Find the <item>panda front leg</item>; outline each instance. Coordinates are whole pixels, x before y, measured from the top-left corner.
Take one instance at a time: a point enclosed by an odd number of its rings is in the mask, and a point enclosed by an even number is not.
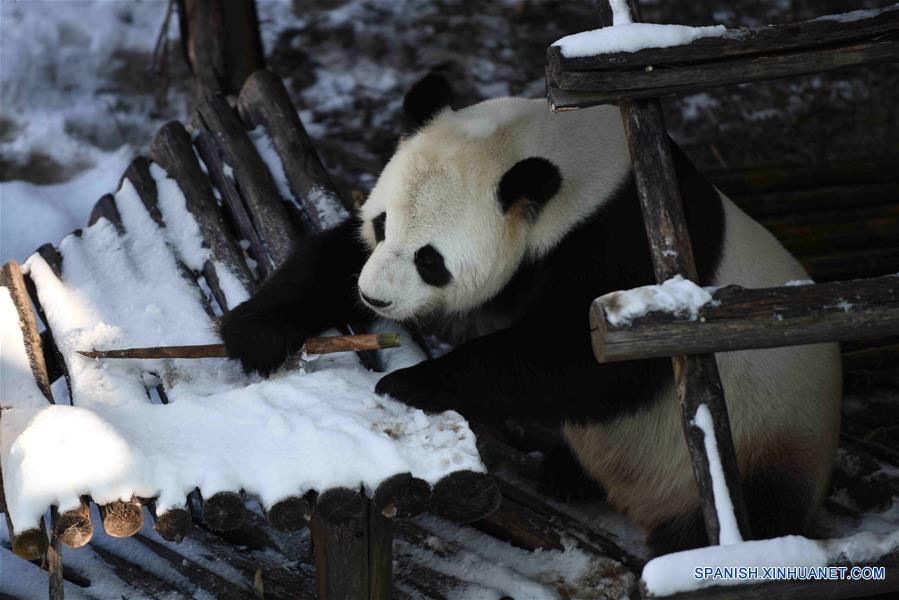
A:
[[[501,420],[512,417],[541,419],[551,423],[574,422],[601,422],[638,408],[642,402],[651,400],[650,388],[659,387],[660,378],[671,377],[669,364],[665,359],[599,364],[593,356],[588,325],[577,320],[567,320],[553,325],[545,322],[520,324],[464,343],[446,355],[384,376],[376,385],[376,393],[389,396],[430,413],[456,409],[465,416]]]
[[[245,372],[258,372],[265,377],[279,367],[290,354],[299,350],[307,338],[328,328],[350,322],[369,322],[374,316],[358,299],[355,280],[367,257],[367,252],[358,237],[358,220],[354,217],[332,229],[305,238],[299,241],[284,264],[272,274],[251,298],[224,315],[219,324],[219,332],[230,358],[239,360]]]

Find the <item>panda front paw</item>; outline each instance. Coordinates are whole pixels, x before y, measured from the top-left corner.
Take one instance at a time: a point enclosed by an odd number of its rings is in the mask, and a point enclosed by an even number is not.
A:
[[[218,332],[225,345],[227,357],[238,360],[246,373],[258,372],[262,377],[267,377],[283,364],[293,350],[300,348],[308,335],[288,327],[270,314],[255,313],[248,304],[244,303],[222,317],[218,325]]]
[[[458,410],[458,405],[448,389],[440,383],[439,377],[435,375],[430,362],[425,362],[411,367],[397,370],[381,378],[375,388],[376,395],[388,395],[408,405],[422,410],[428,413],[435,413],[450,410]]]

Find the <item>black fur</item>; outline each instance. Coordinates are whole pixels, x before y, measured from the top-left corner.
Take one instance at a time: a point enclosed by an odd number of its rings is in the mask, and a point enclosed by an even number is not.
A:
[[[804,535],[807,531],[813,506],[813,490],[810,483],[811,477],[806,473],[792,472],[789,467],[779,466],[760,469],[750,473],[743,479],[742,486],[751,528],[750,540],[767,539],[789,535]],[[654,556],[705,546],[709,543],[701,510],[697,508],[690,513],[669,519],[658,525],[650,532],[647,541]]]
[[[372,222],[376,242],[382,242],[385,238],[386,216],[386,212],[383,212],[373,219]]]
[[[285,262],[250,299],[223,316],[219,325],[219,332],[225,344],[228,356],[239,360],[246,372],[257,371],[265,376],[282,364],[289,354],[298,351],[308,337],[330,327],[351,322],[370,321],[374,315],[366,309],[358,299],[356,282],[358,274],[367,257],[366,249],[358,238],[359,221],[354,216],[332,230],[302,239]]]
[[[570,232],[546,257],[524,263],[508,285],[481,310],[504,316],[510,327],[463,343],[445,356],[385,375],[375,390],[431,412],[455,408],[466,415],[501,418],[536,417],[550,421],[601,422],[645,407],[672,378],[668,359],[597,364],[590,345],[588,310],[592,299],[607,292],[653,283],[653,272],[633,179],[628,174],[615,193],[595,214]],[[349,322],[364,322],[374,317],[359,301],[355,280],[368,256],[355,230],[359,224],[355,218],[336,229],[305,239],[281,268],[266,282],[253,298],[224,317],[220,329],[230,357],[239,359],[247,371],[271,372],[309,336],[327,328]],[[718,192],[699,175],[682,153],[675,151],[675,161],[701,281],[707,284],[719,259],[723,234],[723,214]]]
[[[435,287],[443,287],[449,284],[452,280],[452,276],[446,267],[443,256],[432,246],[428,244],[416,251],[414,258],[414,262],[419,275],[424,282]]]
[[[523,205],[526,209],[526,215],[531,220],[535,219],[543,205],[557,193],[561,186],[561,175],[557,166],[547,159],[539,157],[532,157],[519,161],[505,173],[499,184],[497,192],[497,198],[504,212],[508,212],[514,205]]]
[[[451,106],[454,100],[454,93],[451,85],[445,77],[437,73],[429,73],[411,87],[404,98],[403,109],[409,124],[412,128],[418,128],[425,124],[438,112],[444,108]]]
[[[673,378],[668,358],[603,364],[597,363],[591,349],[588,312],[591,301],[602,293],[654,283],[654,276],[634,182],[629,174],[611,199],[575,229],[547,256],[523,265],[503,291],[482,309],[510,317],[511,327],[466,342],[444,356],[384,376],[375,390],[427,411],[458,410],[465,415],[491,418],[528,417],[554,422],[601,422],[645,408]],[[724,232],[723,209],[717,191],[697,172],[683,154],[675,148],[675,161],[701,283],[709,283],[719,260]]]
[[[605,499],[606,491],[591,477],[584,470],[581,464],[567,445],[560,445],[546,452],[543,460],[541,480],[538,485],[538,491],[551,496],[557,500],[564,502]]]

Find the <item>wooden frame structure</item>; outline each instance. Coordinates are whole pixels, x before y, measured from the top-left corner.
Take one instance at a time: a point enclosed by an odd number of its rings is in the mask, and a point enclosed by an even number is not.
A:
[[[899,60],[899,7],[893,6],[875,15],[850,20],[827,18],[796,24],[770,26],[697,41],[687,46],[575,58],[564,58],[559,47],[548,48],[546,74],[548,100],[553,110],[567,110],[617,101],[622,115],[657,283],[679,275],[697,282],[697,275],[668,137],[658,97],[664,94],[825,71],[843,67]],[[748,290],[723,288],[715,296],[726,301],[708,308],[698,322],[682,328],[683,320],[651,314],[632,325],[617,327],[607,321],[602,297],[590,309],[594,351],[599,361],[671,356],[688,449],[700,494],[700,502],[710,545],[719,544],[720,525],[709,467],[709,455],[695,414],[704,404],[711,414],[717,448],[735,519],[744,540],[751,536],[721,382],[713,352],[899,335],[899,276],[824,285]],[[613,25],[612,8],[609,0],[596,0],[603,27]],[[639,20],[638,0],[626,0],[632,16]],[[816,595],[825,588],[808,583],[800,591]],[[899,589],[897,581],[872,588],[881,591]],[[852,596],[856,591],[843,588],[835,597]],[[850,315],[846,307],[852,302],[861,303]],[[697,596],[715,596],[714,588]]]
[[[137,157],[122,176],[133,185],[151,219],[162,229],[166,225],[158,204],[156,182],[150,172],[152,162],[163,168],[184,193],[187,210],[198,223],[203,245],[210,249],[210,260],[196,273],[181,263],[182,276],[192,285],[204,283],[223,312],[230,308],[212,261],[227,267],[249,291],[259,283],[247,265],[237,239],[247,239],[261,278],[273,271],[286,258],[295,239],[323,228],[316,211],[338,214],[347,210],[326,172],[280,80],[269,71],[259,70],[247,80],[238,99],[241,116],[221,95],[210,94],[197,106],[199,129],[190,134],[178,121],[164,125],[150,144],[150,159]],[[291,532],[311,527],[319,598],[390,598],[392,591],[392,548],[393,522],[427,512],[461,523],[482,519],[497,510],[501,499],[499,488],[490,474],[456,470],[432,485],[405,472],[384,480],[369,497],[361,489],[333,488],[290,497],[261,509],[269,525],[277,531]],[[165,540],[178,542],[198,531],[196,523],[216,532],[238,531],[251,517],[242,490],[224,491],[203,499],[196,489],[180,507],[157,516],[152,498],[133,498],[98,506],[104,530],[113,537],[131,537],[138,533],[144,524],[144,507],[148,507],[156,532]],[[0,270],[0,284],[9,291],[15,305],[35,382],[51,404],[50,373],[71,377],[48,328],[46,336],[39,335],[32,304],[41,320],[47,323],[34,282],[12,261]],[[49,535],[43,521],[15,535],[7,514],[13,552],[28,560],[45,560],[51,579],[51,599],[62,598],[62,565],[59,552],[60,543],[77,549],[93,537],[88,496],[78,508],[59,514],[53,506]],[[291,198],[283,198],[247,130],[263,126],[275,149],[290,186]],[[89,227],[102,218],[112,223],[120,235],[127,234],[115,197],[107,193],[95,204],[88,221]],[[57,249],[48,243],[37,250],[59,279],[64,276],[65,264]],[[366,367],[378,369],[377,353],[369,351],[358,353]],[[166,402],[166,376],[154,391]],[[308,191],[316,187],[315,203]],[[291,223],[302,223],[299,231]]]

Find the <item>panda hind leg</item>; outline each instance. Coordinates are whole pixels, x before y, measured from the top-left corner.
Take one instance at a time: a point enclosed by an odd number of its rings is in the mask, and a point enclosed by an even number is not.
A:
[[[744,497],[752,531],[751,539],[766,539],[790,535],[804,535],[807,531],[813,511],[813,483],[808,476],[787,468],[777,467],[767,467],[751,471],[743,484]],[[665,520],[651,529],[646,542],[655,556],[709,545],[702,511],[698,507],[688,513]]]
[[[576,457],[567,445],[560,445],[545,452],[538,489],[542,493],[563,502],[605,499],[606,493],[600,484],[587,474]]]

